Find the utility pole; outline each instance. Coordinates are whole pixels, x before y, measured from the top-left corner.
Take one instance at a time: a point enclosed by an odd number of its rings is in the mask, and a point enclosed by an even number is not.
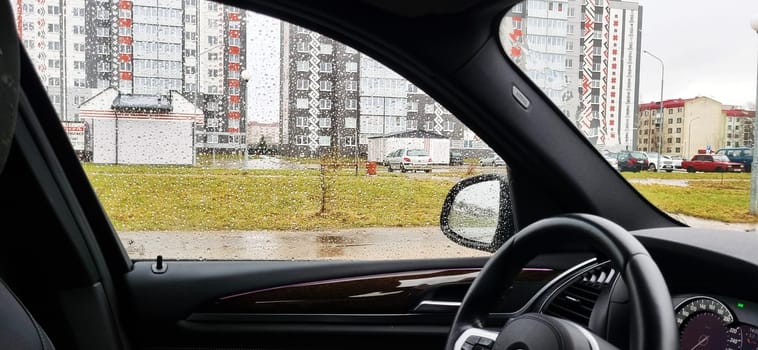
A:
[[[749,211],[751,215],[756,215],[758,212],[758,163],[755,156],[756,146],[758,143],[758,114],[757,112],[754,118],[753,139],[754,137],[753,146],[753,160],[751,166],[751,176],[750,205]],[[751,27],[758,35],[758,12],[751,17]],[[758,112],[758,76],[757,74],[756,87],[756,109]]]
[[[658,152],[656,164],[656,172],[660,167],[660,161],[661,157],[663,136],[664,124],[664,101],[663,97],[664,85],[664,63],[662,59],[658,57],[646,50],[642,51],[649,55],[658,61],[661,65],[661,80],[660,97],[659,116],[660,120],[658,124],[660,129],[658,137],[659,140],[658,145]]]

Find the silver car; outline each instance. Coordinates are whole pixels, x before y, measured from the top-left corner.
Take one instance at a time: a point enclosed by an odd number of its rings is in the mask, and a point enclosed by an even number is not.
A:
[[[493,154],[482,158],[480,158],[479,162],[480,166],[505,166],[505,162],[499,155]]]
[[[428,152],[423,149],[399,149],[387,155],[387,168],[390,173],[398,169],[402,172],[413,171],[418,171],[431,172],[432,168],[432,160]]]

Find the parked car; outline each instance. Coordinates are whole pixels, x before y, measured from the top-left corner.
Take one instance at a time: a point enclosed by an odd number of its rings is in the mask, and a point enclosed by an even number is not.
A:
[[[674,170],[678,170],[683,169],[682,166],[683,159],[682,156],[678,155],[672,155],[668,156],[671,158],[672,165]]]
[[[648,170],[651,171],[664,170],[671,173],[674,169],[673,162],[670,156],[666,155],[660,155],[660,159],[661,165],[658,164],[659,158],[659,153],[655,152],[643,152],[646,154],[648,161]]]
[[[395,170],[400,170],[401,172],[414,171],[423,171],[428,173],[432,171],[432,159],[427,151],[423,149],[407,149],[403,148],[390,153],[390,154],[387,158],[387,171],[392,172]]]
[[[743,170],[742,163],[732,162],[726,155],[720,154],[697,154],[692,157],[691,160],[682,162],[682,167],[686,169],[689,172],[742,172]]]
[[[479,162],[480,166],[493,166],[493,167],[506,165],[505,161],[498,155],[496,154],[493,154],[480,158]]]
[[[642,170],[647,170],[649,166],[649,161],[646,154],[640,151],[621,151],[617,153],[618,165],[619,171],[627,171],[638,172]]]
[[[614,169],[618,170],[619,169],[618,156],[616,153],[604,153],[603,155],[604,157]]]
[[[716,151],[716,154],[723,155],[727,156],[730,161],[740,163],[743,165],[743,171],[747,172],[751,171],[753,159],[753,155],[752,148],[748,147],[729,147],[725,148],[722,148]]]
[[[464,163],[464,158],[461,152],[450,151],[450,156],[449,165],[453,166],[458,165],[463,165]]]

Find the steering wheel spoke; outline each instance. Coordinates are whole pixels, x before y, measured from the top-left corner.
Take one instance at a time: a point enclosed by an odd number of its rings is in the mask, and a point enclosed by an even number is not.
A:
[[[488,350],[492,349],[498,337],[499,332],[473,327],[464,330],[456,341],[454,347],[455,350]]]

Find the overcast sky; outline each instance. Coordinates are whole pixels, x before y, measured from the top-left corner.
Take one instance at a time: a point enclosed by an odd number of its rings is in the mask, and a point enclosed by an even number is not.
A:
[[[664,98],[687,98],[697,96],[708,96],[728,105],[745,105],[749,102],[756,103],[756,68],[758,64],[758,35],[750,27],[751,15],[758,13],[758,0],[724,0],[716,1],[690,0],[639,0],[643,7],[642,48],[663,59],[665,68],[664,85]],[[642,52],[640,83],[640,103],[660,100],[660,62]]]
[[[758,35],[750,27],[750,16],[758,12],[758,0],[722,0],[717,2],[698,0],[639,0],[643,7],[642,48],[661,58],[665,64],[664,99],[708,96],[728,105],[743,106],[756,103],[756,68],[758,64]],[[278,20],[252,13],[248,17],[248,68],[253,73],[248,88],[249,121],[278,121],[279,111],[279,69],[280,59],[279,48],[280,36]],[[648,55],[641,53],[640,103],[660,100],[660,63]]]

